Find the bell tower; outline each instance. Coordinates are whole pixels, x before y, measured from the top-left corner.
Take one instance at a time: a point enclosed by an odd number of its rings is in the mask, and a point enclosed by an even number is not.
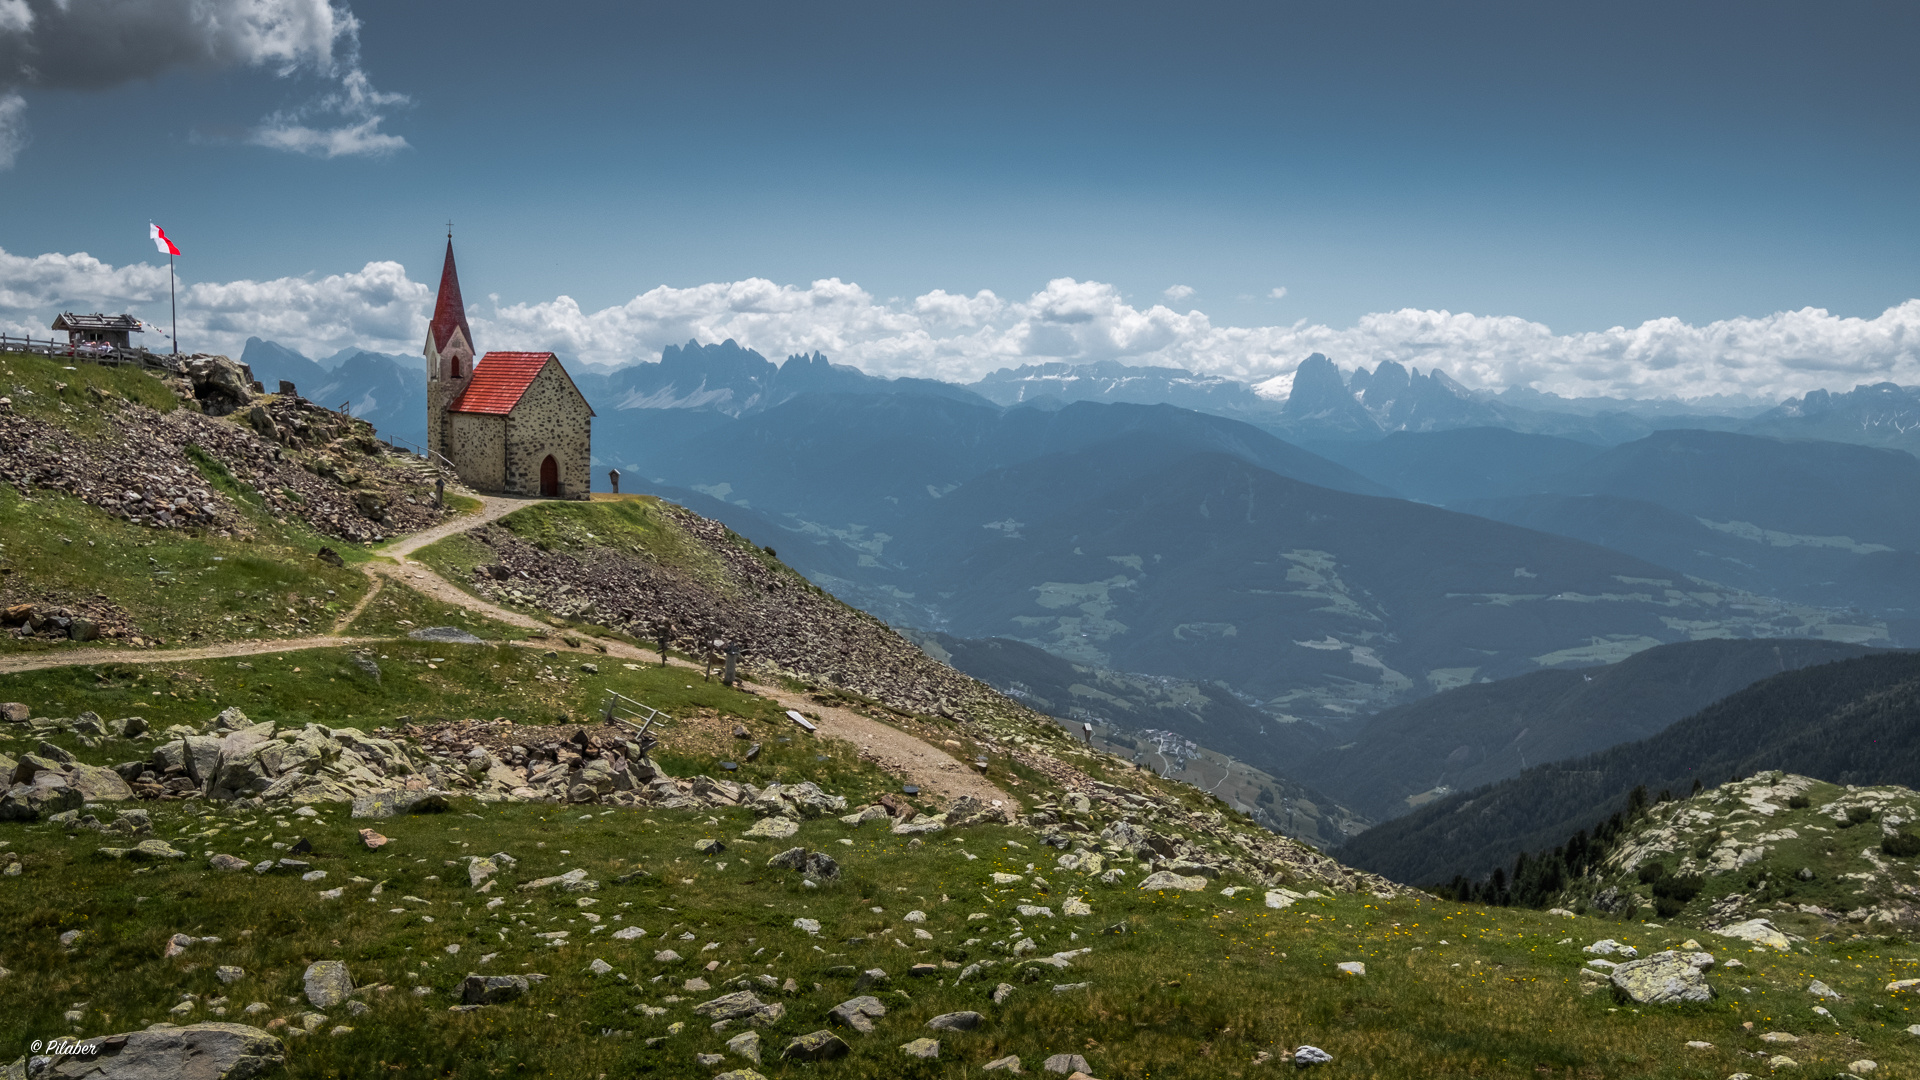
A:
[[[464,392],[472,375],[475,353],[458,282],[449,226],[446,254],[435,307],[424,349],[428,378],[428,449],[443,455],[448,454],[443,439],[446,411]]]

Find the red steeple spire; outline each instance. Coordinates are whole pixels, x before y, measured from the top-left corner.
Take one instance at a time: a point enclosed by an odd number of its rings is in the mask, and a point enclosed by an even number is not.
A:
[[[449,236],[441,281],[430,329],[431,338],[437,351],[445,349],[454,329],[460,329],[469,348],[473,347],[473,338],[465,315],[450,238]]]

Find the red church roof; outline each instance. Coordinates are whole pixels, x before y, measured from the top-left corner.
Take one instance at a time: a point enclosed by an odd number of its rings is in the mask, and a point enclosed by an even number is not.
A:
[[[465,315],[451,243],[449,238],[434,314],[430,326],[430,333],[436,350],[444,350],[455,327],[461,331],[469,347],[474,347],[473,337]]]
[[[552,352],[489,352],[477,365],[464,392],[447,410],[453,412],[505,415],[514,408],[546,363],[557,359]]]

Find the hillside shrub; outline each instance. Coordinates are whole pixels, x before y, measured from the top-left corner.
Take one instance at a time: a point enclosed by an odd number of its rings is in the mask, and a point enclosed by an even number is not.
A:
[[[1811,805],[1811,800],[1806,794],[1798,794],[1791,796],[1788,800],[1788,805],[1790,809],[1808,809]]]
[[[1637,874],[1639,881],[1644,884],[1654,882],[1664,877],[1666,873],[1665,865],[1657,861],[1642,865],[1638,870]]]
[[[1662,918],[1671,918],[1679,914],[1701,891],[1701,879],[1696,875],[1660,876],[1652,885],[1656,910]]]
[[[1907,858],[1920,854],[1920,837],[1903,830],[1882,840],[1880,847],[1889,856]]]

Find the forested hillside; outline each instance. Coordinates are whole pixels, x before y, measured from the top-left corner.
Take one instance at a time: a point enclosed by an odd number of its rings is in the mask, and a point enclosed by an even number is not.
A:
[[[1437,801],[1412,814],[1367,831],[1337,851],[1341,860],[1401,881],[1445,882],[1458,873],[1477,878],[1512,863],[1519,852],[1548,850],[1621,809],[1637,785],[1655,793],[1688,794],[1697,780],[1709,787],[1764,769],[1780,769],[1837,784],[1920,784],[1920,653],[1902,650],[1819,665],[1777,675],[1723,699],[1650,738],[1581,757],[1534,767],[1508,780]]]
[[[1831,641],[1724,639],[1659,645],[1607,666],[1541,671],[1488,683],[1471,684],[1384,711],[1365,721],[1346,746],[1318,749],[1297,759],[1289,775],[1306,778],[1366,815],[1382,820],[1399,816],[1435,799],[1514,776],[1530,766],[1597,751],[1655,734],[1676,721],[1763,678],[1805,666],[1866,655],[1870,648]]]

